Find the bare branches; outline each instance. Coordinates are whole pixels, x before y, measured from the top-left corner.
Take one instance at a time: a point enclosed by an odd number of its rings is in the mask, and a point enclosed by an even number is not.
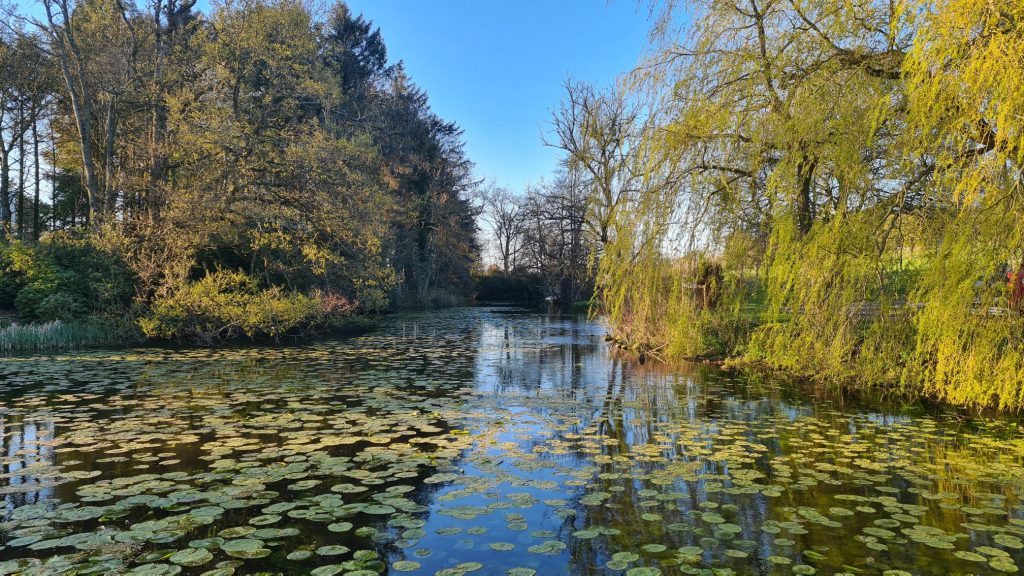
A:
[[[637,190],[640,176],[633,170],[631,155],[637,146],[641,135],[640,108],[628,100],[622,91],[599,92],[592,86],[582,83],[566,81],[566,97],[553,115],[552,124],[555,138],[547,144],[565,151],[565,164],[568,171],[585,174],[591,189],[591,215],[589,219],[593,228],[597,230],[601,245],[611,241],[617,211]]]
[[[526,249],[524,236],[527,229],[529,216],[525,200],[514,195],[510,190],[492,185],[484,194],[484,210],[483,215],[490,225],[492,237],[496,243],[502,272],[507,275],[514,271],[520,263],[519,258],[522,252]]]

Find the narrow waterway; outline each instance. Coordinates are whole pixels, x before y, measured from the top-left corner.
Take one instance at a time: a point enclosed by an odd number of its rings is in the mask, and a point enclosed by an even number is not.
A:
[[[508,308],[471,308],[393,317],[368,336],[299,346],[200,350],[141,349],[0,360],[0,574],[426,574],[558,575],[563,574],[990,574],[1015,572],[1024,559],[1024,435],[1012,421],[969,420],[912,406],[848,402],[835,395],[803,393],[764,379],[753,382],[706,367],[670,369],[620,360],[609,353],[600,324]]]

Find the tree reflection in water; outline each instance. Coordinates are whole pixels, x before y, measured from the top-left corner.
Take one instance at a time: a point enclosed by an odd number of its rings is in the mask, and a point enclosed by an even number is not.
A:
[[[99,352],[44,359],[12,358],[0,365],[3,515],[0,571],[32,574],[129,570],[153,574],[343,573],[544,574],[817,573],[997,573],[1013,571],[1023,555],[1021,436],[1013,422],[962,419],[916,407],[853,401],[827,392],[802,390],[766,379],[740,379],[707,366],[669,368],[638,364],[609,354],[598,323],[507,309],[461,309],[389,318],[383,330],[365,337],[293,347]]]

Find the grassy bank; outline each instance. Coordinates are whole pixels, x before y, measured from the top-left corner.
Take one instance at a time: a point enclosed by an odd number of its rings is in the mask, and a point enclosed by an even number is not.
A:
[[[663,361],[720,360],[726,367],[765,371],[844,389],[895,391],[961,407],[1019,412],[1024,406],[1024,318],[1014,305],[1011,285],[994,274],[977,274],[967,255],[951,254],[939,262],[926,260],[907,262],[899,273],[879,274],[875,269],[838,257],[824,258],[820,244],[836,242],[837,235],[820,234],[788,248],[792,254],[775,253],[776,261],[761,275],[725,270],[703,279],[688,265],[663,266],[655,289],[633,292],[616,308],[604,305],[612,327],[612,338],[620,347],[642,356]],[[716,286],[709,298],[694,286]],[[840,247],[833,246],[832,254],[841,254]]]
[[[145,345],[163,345],[175,342],[164,338],[148,337],[141,331],[136,323],[128,319],[118,321],[91,319],[82,321],[63,322],[58,320],[39,323],[28,323],[8,322],[0,326],[0,355],[67,351],[97,348],[114,348]],[[315,327],[305,327],[292,333],[280,335],[276,338],[260,337],[247,338],[243,336],[235,338],[233,342],[253,343],[274,342],[297,343],[321,336],[348,337],[360,335],[375,329],[379,324],[377,316],[354,315],[334,320],[328,324]]]
[[[25,324],[13,322],[0,327],[0,354],[27,353],[49,351],[61,351],[100,347],[114,347],[141,343],[143,339],[140,331],[130,323],[124,322],[118,323],[99,320],[90,320],[67,322],[55,320],[47,322]]]

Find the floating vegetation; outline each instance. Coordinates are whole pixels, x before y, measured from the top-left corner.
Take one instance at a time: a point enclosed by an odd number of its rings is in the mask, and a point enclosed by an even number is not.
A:
[[[606,355],[597,325],[486,310],[460,310],[394,320],[375,336],[290,348],[185,351],[145,350],[85,354],[39,360],[14,358],[0,365],[0,499],[0,574],[183,574],[211,576],[260,573],[473,575],[600,574],[885,574],[1014,574],[1024,560],[1024,436],[1012,422],[961,420],[846,407],[737,382],[713,370],[673,372],[621,363]]]

